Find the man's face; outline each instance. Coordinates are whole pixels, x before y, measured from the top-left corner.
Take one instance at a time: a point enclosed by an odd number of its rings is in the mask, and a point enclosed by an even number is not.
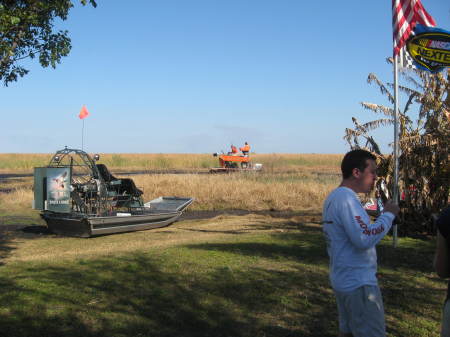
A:
[[[353,171],[353,176],[355,177],[359,193],[369,193],[374,187],[377,177],[377,171],[376,173],[377,168],[376,163],[374,160],[369,159],[365,162],[367,163],[367,167],[362,171],[356,168]]]

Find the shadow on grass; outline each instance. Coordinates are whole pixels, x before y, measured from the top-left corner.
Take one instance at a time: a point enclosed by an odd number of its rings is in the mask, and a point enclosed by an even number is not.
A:
[[[206,244],[193,245],[179,248],[183,252],[203,256],[197,252],[237,252],[236,256],[227,263],[216,262],[214,253],[208,256],[214,266],[204,270],[187,258],[186,264],[176,262],[176,256],[140,253],[125,257],[73,262],[64,265],[32,264],[17,266],[6,266],[0,279],[2,309],[0,313],[0,323],[4,336],[47,336],[96,336],[228,336],[232,337],[247,336],[334,336],[336,329],[336,312],[334,302],[329,290],[326,272],[314,266],[325,262],[325,256],[319,241],[320,232],[313,231],[302,244],[300,234],[279,233],[266,237],[275,243],[254,242],[213,246]],[[294,264],[286,268],[277,268],[277,260],[270,269],[252,265],[253,257],[263,257],[290,262],[301,261],[304,265]],[[287,221],[283,227],[293,229],[303,225]],[[234,268],[234,261],[248,260],[244,267]]]
[[[8,257],[15,248],[15,246],[11,241],[11,240],[7,235],[6,238],[3,234],[3,236],[0,240],[0,266],[4,264],[3,261],[6,257]]]
[[[205,233],[237,234],[238,235],[247,234],[253,231],[267,231],[276,230],[283,231],[302,230],[302,232],[320,233],[322,235],[321,227],[312,227],[307,224],[320,224],[320,222],[310,221],[298,221],[288,220],[290,221],[278,222],[275,223],[259,222],[247,224],[243,226],[239,229],[204,229],[183,227],[179,227],[178,230]],[[271,217],[276,218],[291,218],[295,216],[315,216],[315,213],[302,213],[294,212],[295,215],[288,215],[278,216],[274,214],[270,214]]]
[[[433,268],[434,242],[427,239],[423,240],[416,239],[402,238],[395,249],[390,242],[385,241],[378,248],[378,257],[380,269],[379,280],[383,295],[386,312],[396,324],[388,324],[388,331],[394,336],[438,336],[440,317],[447,286],[445,281],[438,278]],[[417,325],[417,321],[424,322]]]
[[[94,261],[83,261],[66,266],[33,265],[22,267],[10,279],[3,275],[0,279],[2,308],[0,314],[1,336],[55,337],[64,336],[228,336],[334,336],[335,326],[331,332],[329,320],[335,321],[334,305],[326,289],[326,278],[323,272],[310,270],[307,274],[303,270],[273,271],[255,267],[233,270],[227,267],[218,267],[206,272],[196,270],[187,272],[172,266],[168,266],[169,262],[148,254],[137,254],[124,258],[105,259]]]
[[[327,258],[321,228],[289,221],[268,227],[287,231],[269,233],[261,239],[258,235],[250,238],[245,242],[203,243],[171,248],[158,253],[140,253],[126,256],[48,264],[26,263],[2,267],[0,275],[1,301],[0,316],[1,336],[54,337],[101,337],[186,336],[249,337],[337,336],[337,316],[334,299],[328,283]],[[438,320],[439,297],[434,289],[422,290],[430,287],[426,274],[426,263],[416,265],[413,259],[400,260],[400,256],[413,256],[412,251],[422,251],[429,245],[420,242],[394,250],[383,244],[379,250],[383,258],[382,267],[388,271],[381,276],[381,285],[389,318],[397,323],[388,326],[388,331],[395,336],[432,336]],[[419,331],[413,331],[418,316],[427,320],[428,326]],[[405,322],[413,327],[404,327]],[[396,259],[402,264],[399,268]]]
[[[442,281],[442,288],[438,288],[436,284],[432,285],[428,282],[420,278],[413,278],[411,274],[406,274],[398,273],[392,274],[390,273],[381,275],[380,283],[387,315],[389,315],[394,324],[388,324],[388,331],[395,336],[438,336],[440,318],[441,310],[445,296],[445,286]],[[420,320],[420,324],[415,323]]]
[[[204,219],[210,219],[216,217],[220,215],[224,216],[231,215],[246,215],[253,214],[270,216],[276,218],[287,218],[297,216],[307,216],[321,218],[321,214],[320,212],[308,210],[300,211],[285,210],[283,211],[271,209],[272,210],[251,210],[239,209],[217,210],[191,210],[187,209],[181,216],[181,220]]]
[[[379,267],[384,271],[378,276],[383,295],[387,314],[391,322],[396,322],[388,325],[387,329],[391,336],[437,336],[440,317],[440,310],[445,296],[446,282],[437,278],[433,271],[432,262],[434,247],[434,243],[427,240],[419,240],[403,239],[396,248],[385,242],[378,247]],[[298,229],[302,232],[291,232],[276,234],[272,237],[280,239],[275,243],[268,243],[242,242],[229,244],[215,243],[208,243],[188,246],[192,249],[200,249],[261,257],[278,261],[286,259],[317,266],[319,265],[326,266],[328,262],[321,227],[307,226],[302,223],[288,222],[270,226],[266,229],[283,228]],[[325,323],[329,325],[336,317],[328,315],[329,320]],[[266,224],[259,228],[265,229]],[[326,288],[329,282],[324,282]],[[322,293],[326,297],[331,297]]]
[[[435,242],[428,240],[420,240],[418,239],[414,240],[402,238],[394,249],[391,242],[385,241],[380,245],[378,247],[378,262],[383,266],[395,270],[399,270],[403,268],[410,270],[414,270],[431,273],[434,272],[433,267],[433,258],[435,246]]]
[[[307,236],[305,233],[287,234],[282,233],[271,235],[276,242],[249,242],[227,243],[205,243],[184,246],[191,249],[200,249],[204,250],[225,252],[254,257],[259,257],[280,260],[291,260],[302,263],[328,265],[328,261],[324,242],[322,242],[321,233],[317,233],[313,230]]]
[[[23,229],[27,227],[29,223],[35,220],[29,217],[15,216],[9,216],[7,215],[0,218],[0,265],[3,265],[3,260],[10,255],[12,251],[16,249],[14,241],[13,239],[24,235]]]

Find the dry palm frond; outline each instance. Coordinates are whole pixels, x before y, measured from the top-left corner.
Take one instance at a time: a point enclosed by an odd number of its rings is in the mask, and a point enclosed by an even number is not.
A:
[[[374,130],[380,127],[381,126],[386,126],[395,124],[393,119],[379,119],[377,120],[371,121],[364,124],[361,126],[365,129],[363,130],[369,131]]]
[[[365,129],[363,125],[361,125],[355,117],[352,117],[352,122],[354,123],[355,127],[355,131],[356,133],[357,131],[360,136],[366,134],[367,130]]]
[[[416,79],[411,76],[407,75],[405,75],[404,78],[405,78],[407,82],[412,83],[415,88],[423,91],[423,85],[418,82],[417,81]]]
[[[363,132],[359,130],[355,130],[347,128],[346,127],[345,133],[346,131],[346,136],[349,137],[357,137],[361,136],[364,132]]]
[[[379,87],[380,90],[382,94],[387,95],[389,100],[392,104],[394,103],[394,99],[392,95],[383,83],[379,80],[375,74],[371,73],[368,75],[367,82],[370,83],[375,82]]]
[[[351,149],[357,148],[361,147],[359,145],[358,137],[360,137],[362,133],[359,131],[354,130],[352,129],[346,128],[345,131],[345,135],[343,138],[348,142]]]
[[[420,100],[420,99],[422,95],[419,91],[403,86],[399,86],[399,90],[407,94],[408,95],[414,95],[414,98],[416,98],[416,100]]]
[[[405,107],[403,111],[403,115],[407,115],[406,114],[409,109],[409,108],[413,102],[413,100],[417,95],[416,93],[412,93],[409,97],[407,103],[406,102]]]
[[[419,134],[409,134],[411,135],[404,136],[400,139],[399,140],[400,144],[403,145],[408,146],[406,145],[411,145],[414,143],[419,144],[424,136],[423,136]]]
[[[450,110],[444,109],[443,107],[443,115],[446,117],[449,122],[450,122]]]
[[[368,144],[371,151],[371,152],[375,152],[376,154],[380,156],[381,154],[380,148],[379,147],[375,140],[374,140],[372,136],[370,136],[366,138],[366,147]]]
[[[370,110],[376,113],[381,113],[385,115],[386,116],[393,117],[394,115],[394,109],[386,107],[385,106],[373,103],[365,102],[360,102],[360,103],[365,109]]]

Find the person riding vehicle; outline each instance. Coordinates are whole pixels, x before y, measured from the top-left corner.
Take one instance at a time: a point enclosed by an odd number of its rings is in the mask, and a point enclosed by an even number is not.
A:
[[[240,150],[243,154],[244,156],[248,156],[248,155],[250,151],[250,147],[248,143],[249,142],[245,142],[245,145],[244,146],[240,148]]]
[[[238,151],[237,147],[236,147],[233,145],[231,145],[231,151],[227,153],[229,154],[227,155],[237,155],[238,153]]]

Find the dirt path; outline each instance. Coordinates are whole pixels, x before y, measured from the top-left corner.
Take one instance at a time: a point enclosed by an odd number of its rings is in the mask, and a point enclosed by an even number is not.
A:
[[[209,174],[209,170],[187,170],[171,169],[166,170],[144,170],[127,172],[123,171],[110,171],[114,175],[126,175],[124,176],[132,175],[155,174]],[[0,173],[0,181],[13,178],[19,178],[32,177],[34,173]]]
[[[171,169],[165,170],[151,170],[127,171],[111,171],[112,174],[118,176],[147,175],[172,174],[211,174],[209,169],[199,170],[193,170]],[[33,177],[33,173],[0,173],[0,183],[8,179],[15,178],[20,178]],[[319,176],[326,175],[335,176],[333,175],[339,176],[341,173],[329,172],[311,171],[311,173],[319,175]],[[290,174],[299,173],[296,171],[285,171],[275,172],[271,171],[270,174]],[[236,173],[240,173],[240,171],[236,171]],[[259,171],[263,173],[265,171]]]

